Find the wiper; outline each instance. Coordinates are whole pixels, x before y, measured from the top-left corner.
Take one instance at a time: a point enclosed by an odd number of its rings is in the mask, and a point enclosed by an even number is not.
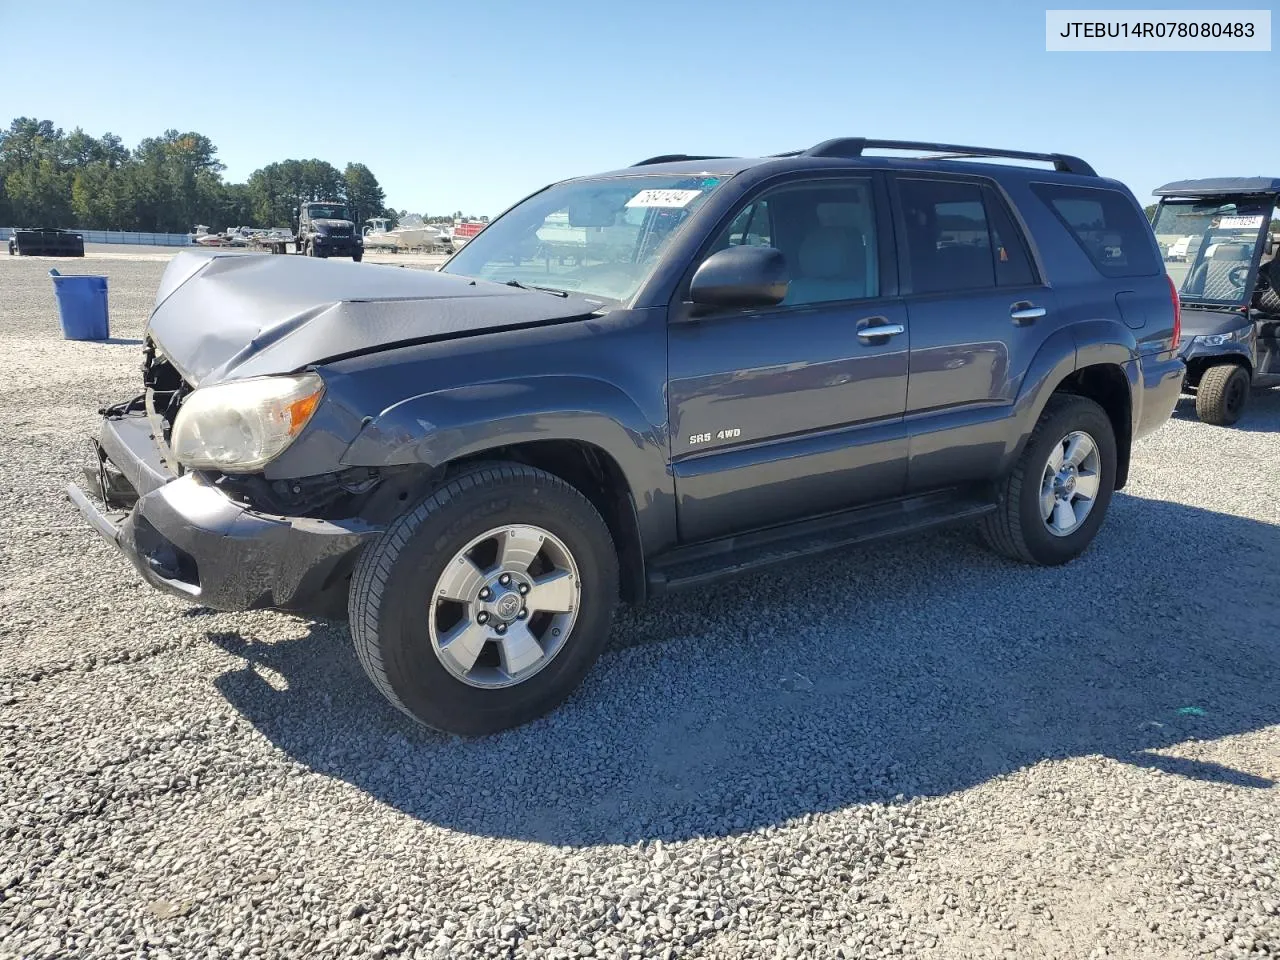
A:
[[[526,290],[534,290],[543,292],[563,298],[567,298],[570,294],[566,291],[542,286],[530,285],[525,284],[518,280],[513,278],[505,282],[506,285]]]

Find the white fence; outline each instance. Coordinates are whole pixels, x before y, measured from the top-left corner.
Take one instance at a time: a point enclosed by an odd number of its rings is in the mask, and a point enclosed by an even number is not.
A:
[[[172,246],[191,246],[191,236],[186,234],[92,230],[75,229],[72,231],[81,235],[85,243]],[[0,227],[0,240],[7,241],[13,230],[18,228]]]

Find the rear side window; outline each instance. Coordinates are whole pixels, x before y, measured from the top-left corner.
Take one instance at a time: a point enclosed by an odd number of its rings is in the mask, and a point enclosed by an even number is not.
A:
[[[1058,217],[1103,275],[1110,277],[1148,276],[1161,272],[1162,264],[1153,248],[1150,224],[1129,198],[1118,191],[1047,183],[1031,184],[1033,190]]]
[[[902,178],[897,183],[903,210],[913,292],[920,293],[991,289],[998,287],[1024,285],[1034,282],[1034,276],[1024,243],[998,196],[989,188],[972,182]]]

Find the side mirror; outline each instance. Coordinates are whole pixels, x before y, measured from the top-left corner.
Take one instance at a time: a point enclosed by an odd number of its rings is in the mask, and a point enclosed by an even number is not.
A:
[[[706,307],[741,308],[776,306],[785,298],[789,284],[789,272],[785,257],[779,250],[771,247],[738,245],[720,251],[707,258],[698,268],[691,281],[690,298],[693,303]]]

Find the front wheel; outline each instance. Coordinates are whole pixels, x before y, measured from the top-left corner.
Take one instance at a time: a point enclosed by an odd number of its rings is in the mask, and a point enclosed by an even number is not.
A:
[[[352,260],[357,263],[361,262],[363,257],[363,250],[358,250],[352,253]]]
[[[1234,362],[1212,366],[1203,372],[1196,394],[1196,410],[1198,418],[1203,422],[1215,425],[1226,426],[1234,425],[1241,417],[1247,405],[1251,386],[1251,379],[1248,369]]]
[[[1014,469],[1002,482],[1000,504],[996,512],[983,519],[982,533],[989,546],[1006,557],[1040,565],[1058,565],[1076,558],[1090,545],[1102,523],[1114,489],[1118,449],[1111,421],[1102,407],[1088,398],[1066,394],[1052,396]]]
[[[431,728],[461,735],[487,734],[521,724],[551,711],[577,687],[599,655],[607,639],[618,590],[617,558],[608,527],[589,501],[563,479],[521,464],[496,463],[478,466],[448,482],[402,516],[363,552],[353,575],[349,601],[351,633],[360,662],[378,690],[398,709]]]

